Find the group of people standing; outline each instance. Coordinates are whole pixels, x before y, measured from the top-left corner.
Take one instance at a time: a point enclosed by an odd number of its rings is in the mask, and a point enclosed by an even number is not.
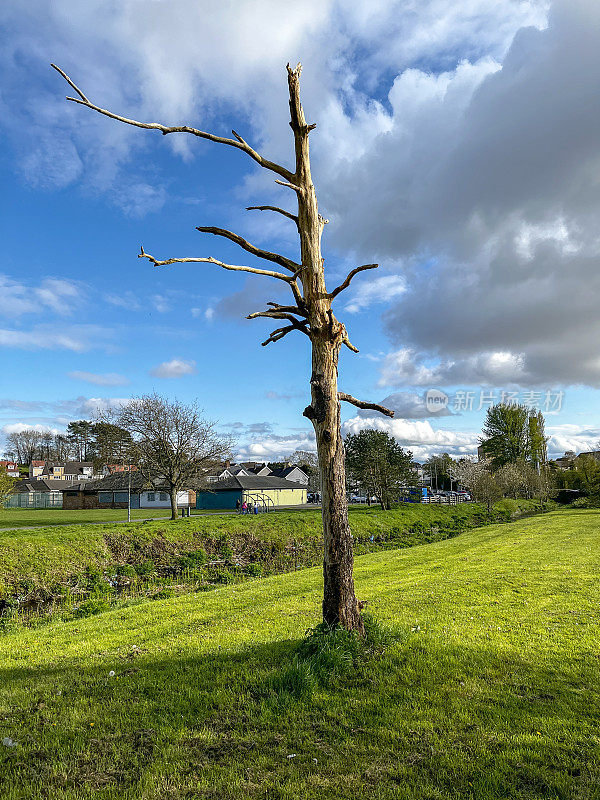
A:
[[[236,501],[236,509],[238,513],[245,514],[254,514],[258,513],[258,507],[251,499],[248,501],[244,500],[242,501],[238,498]]]

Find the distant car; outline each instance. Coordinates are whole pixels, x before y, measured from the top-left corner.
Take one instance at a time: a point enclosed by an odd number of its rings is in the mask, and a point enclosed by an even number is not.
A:
[[[366,503],[367,501],[367,497],[363,495],[353,494],[351,494],[349,500],[353,503]]]

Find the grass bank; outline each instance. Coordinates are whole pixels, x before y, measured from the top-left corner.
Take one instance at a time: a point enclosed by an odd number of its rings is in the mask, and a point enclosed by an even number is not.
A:
[[[120,525],[51,527],[42,529],[0,532],[0,597],[30,597],[32,601],[61,595],[72,589],[81,600],[91,593],[123,589],[139,583],[143,586],[168,578],[168,584],[210,584],[227,583],[245,576],[287,571],[318,564],[322,561],[321,511],[276,511],[268,515],[197,517]],[[466,503],[457,506],[405,505],[387,512],[375,507],[349,509],[356,555],[385,548],[411,546],[449,538],[470,527],[481,525],[490,519],[485,509],[475,504]],[[503,521],[538,510],[538,505],[531,501],[504,500],[493,508],[491,519]]]
[[[97,523],[127,520],[127,509],[98,509],[78,510],[48,509],[0,508],[0,529],[12,529],[35,526],[70,525],[91,522]],[[132,509],[131,514],[134,520],[150,519],[154,517],[169,517],[171,513],[170,509]]]
[[[304,631],[318,620],[322,577],[318,568],[252,581],[211,592],[134,605],[80,620],[0,635],[0,741],[0,796],[9,800],[158,799],[173,798],[394,798],[398,800],[541,800],[590,800],[600,795],[600,664],[597,645],[600,635],[600,511],[560,511],[499,526],[492,525],[422,547],[366,554],[355,561],[358,596],[369,601],[370,612],[396,632],[385,653],[331,677],[326,685],[302,686],[293,656]]]

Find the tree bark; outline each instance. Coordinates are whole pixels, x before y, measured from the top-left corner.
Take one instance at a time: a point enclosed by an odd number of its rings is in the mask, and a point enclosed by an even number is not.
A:
[[[326,289],[321,244],[321,237],[325,222],[319,214],[315,189],[311,176],[309,152],[309,130],[300,101],[299,80],[300,70],[288,67],[291,125],[294,134],[296,165],[294,180],[298,202],[298,226],[301,254],[303,298],[308,316],[312,348],[311,403],[303,413],[314,425],[321,477],[322,509],[324,536],[324,574],[323,621],[328,624],[362,632],[363,625],[354,587],[352,538],[349,526],[346,491],[344,447],[341,433],[340,404],[338,397],[338,363],[340,347],[346,335],[345,327],[336,320],[331,309],[331,299]]]
[[[177,491],[175,488],[171,488],[170,493],[171,515],[171,520],[177,520]]]

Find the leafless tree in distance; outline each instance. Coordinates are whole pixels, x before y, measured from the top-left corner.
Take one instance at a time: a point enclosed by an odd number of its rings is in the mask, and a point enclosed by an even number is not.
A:
[[[177,495],[179,491],[188,489],[197,490],[207,487],[207,477],[220,462],[230,454],[231,441],[217,433],[215,423],[205,420],[196,404],[185,404],[176,400],[169,400],[155,393],[133,399],[114,412],[114,423],[131,435],[131,462],[136,465],[147,481],[168,487],[171,504],[172,519],[177,518]]]
[[[186,262],[213,263],[225,269],[261,275],[285,283],[291,292],[292,302],[287,305],[269,301],[266,309],[250,314],[248,318],[271,318],[283,323],[263,342],[263,346],[282,339],[291,332],[300,332],[309,338],[312,350],[311,401],[303,413],[314,425],[322,484],[322,510],[324,534],[324,581],[323,618],[326,623],[360,631],[363,625],[354,586],[352,539],[348,521],[343,444],[340,421],[340,400],[393,417],[393,412],[377,404],[361,401],[338,389],[338,359],[342,344],[357,353],[357,348],[350,342],[345,326],[334,315],[331,304],[359,272],[375,269],[378,264],[366,264],[354,268],[336,288],[327,290],[320,238],[327,220],[319,214],[315,188],[312,181],[309,151],[309,134],[317,126],[307,123],[300,99],[300,63],[294,69],[287,64],[287,75],[289,94],[290,124],[294,138],[295,166],[289,169],[263,157],[234,130],[230,139],[185,125],[177,126],[141,122],[118,115],[93,103],[60,68],[53,66],[78,95],[67,99],[128,125],[159,132],[163,135],[183,133],[241,150],[262,167],[278,175],[276,183],[293,192],[297,201],[297,215],[276,206],[250,206],[248,210],[271,211],[285,216],[296,226],[300,243],[300,262],[253,245],[240,235],[218,227],[199,227],[198,231],[226,238],[250,253],[276,265],[280,269],[265,269],[227,264],[213,257],[185,257],[160,260],[141,249],[139,257],[146,258],[158,267]]]

